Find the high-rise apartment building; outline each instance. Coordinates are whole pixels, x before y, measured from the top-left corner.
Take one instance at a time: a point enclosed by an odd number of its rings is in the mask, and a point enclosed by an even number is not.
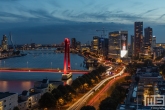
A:
[[[156,47],[156,37],[154,35],[152,38],[152,48],[155,47]]]
[[[147,55],[151,55],[152,53],[152,28],[148,27],[144,29],[144,54]]]
[[[128,31],[113,31],[115,32],[110,32],[109,35],[109,43],[108,56],[111,58],[119,59],[125,57],[127,57],[128,47],[127,48],[128,44]]]
[[[152,28],[148,27],[144,29],[144,43],[146,44],[150,44],[151,46],[152,42],[152,39],[153,35]]]
[[[143,49],[143,22],[135,22],[134,25],[134,54],[135,56],[139,56],[139,53],[142,53]]]

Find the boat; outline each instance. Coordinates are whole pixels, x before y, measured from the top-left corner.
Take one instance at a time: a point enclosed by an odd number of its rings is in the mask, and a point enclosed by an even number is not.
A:
[[[71,76],[72,78],[72,73],[70,71],[69,73],[63,74],[62,75],[62,80],[66,80],[70,78]]]

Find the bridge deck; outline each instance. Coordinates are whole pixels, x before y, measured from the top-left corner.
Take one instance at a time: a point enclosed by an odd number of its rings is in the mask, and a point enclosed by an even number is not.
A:
[[[46,69],[40,68],[42,69],[38,68],[2,68],[1,67],[0,72],[50,72],[59,73],[63,73],[63,70],[55,69]],[[69,70],[68,72],[76,73],[80,73],[85,74],[89,72],[88,70]]]

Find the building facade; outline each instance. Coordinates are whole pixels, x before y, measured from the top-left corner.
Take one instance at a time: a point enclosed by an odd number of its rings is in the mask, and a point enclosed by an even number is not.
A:
[[[152,44],[152,42],[153,32],[151,27],[148,27],[144,29],[144,43],[147,44]]]
[[[134,25],[134,54],[135,56],[139,56],[139,53],[142,53],[143,49],[143,22],[135,22]]]
[[[152,48],[155,47],[156,47],[156,37],[154,35],[152,38]]]
[[[18,106],[18,101],[17,103],[18,99],[18,94],[14,93],[4,92],[0,92],[0,110],[13,110],[14,108],[14,107]]]
[[[99,44],[98,48],[99,50],[99,54],[102,56],[107,56],[108,54],[108,43],[109,39],[107,38],[99,38]]]
[[[128,52],[128,31],[113,31],[115,32],[110,32],[109,35],[109,42],[108,53],[108,57],[118,59],[125,57],[127,57],[127,55],[126,55]]]
[[[144,54],[147,55],[151,55],[152,53],[152,37],[153,35],[152,28],[148,27],[144,29],[144,36],[145,34],[144,39]]]
[[[98,52],[99,48],[99,37],[98,36],[94,36],[93,39],[91,46],[92,44],[92,51],[97,52]]]

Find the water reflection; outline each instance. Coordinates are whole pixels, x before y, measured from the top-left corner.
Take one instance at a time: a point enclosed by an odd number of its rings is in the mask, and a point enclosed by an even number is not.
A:
[[[0,92],[10,92],[19,93],[19,94],[24,90],[29,90],[32,86],[33,88],[34,82],[32,81],[0,81]]]

